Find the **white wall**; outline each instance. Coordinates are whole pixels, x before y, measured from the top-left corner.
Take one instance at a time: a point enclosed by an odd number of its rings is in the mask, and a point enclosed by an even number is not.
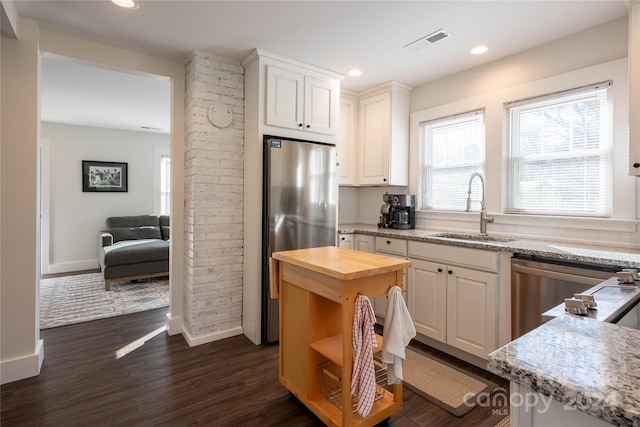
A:
[[[99,267],[97,236],[99,231],[105,229],[105,218],[111,216],[154,214],[154,149],[170,150],[170,135],[128,131],[43,122],[41,126],[41,138],[49,141],[49,177],[44,177],[43,184],[49,183],[49,205],[42,210],[49,213],[49,273],[69,272]],[[128,163],[128,193],[82,193],[82,160],[114,161]]]
[[[410,187],[375,187],[341,190],[340,198],[341,210],[340,220],[356,218],[359,223],[377,224],[383,193],[418,194],[418,128],[420,121],[489,106],[486,120],[487,132],[487,209],[492,216],[496,216],[496,224],[489,224],[489,232],[576,241],[595,241],[605,244],[634,247],[640,244],[635,218],[636,180],[626,174],[627,145],[625,131],[628,124],[628,83],[626,79],[627,35],[628,22],[626,17],[512,56],[414,88],[411,95],[411,110]],[[616,170],[614,174],[614,220],[591,221],[555,219],[502,214],[502,102],[580,86],[583,82],[596,83],[604,79],[614,79],[614,152]],[[424,212],[417,213],[419,227],[458,230],[479,231],[478,213]]]
[[[39,56],[38,49],[39,27],[35,21],[19,18],[18,25],[20,40],[1,38],[1,85],[0,89],[1,101],[0,118],[1,122],[0,209],[1,222],[0,259],[0,298],[1,302],[0,321],[0,384],[39,374],[45,350],[39,334],[39,275],[37,267],[39,263],[38,239],[39,235],[38,207],[38,173],[37,168],[39,119],[38,104],[38,78]]]

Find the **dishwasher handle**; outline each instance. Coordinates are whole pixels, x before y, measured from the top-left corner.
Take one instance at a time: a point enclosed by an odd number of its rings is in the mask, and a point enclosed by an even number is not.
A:
[[[535,276],[544,277],[576,283],[594,286],[599,284],[607,279],[589,277],[552,271],[548,270],[542,270],[535,268],[528,267],[514,263],[512,266],[512,272],[516,272],[523,273]]]

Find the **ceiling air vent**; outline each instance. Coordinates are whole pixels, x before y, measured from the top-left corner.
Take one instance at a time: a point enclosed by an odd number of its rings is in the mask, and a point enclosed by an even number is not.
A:
[[[402,47],[415,51],[429,45],[450,37],[452,34],[442,28],[432,33],[422,37]]]

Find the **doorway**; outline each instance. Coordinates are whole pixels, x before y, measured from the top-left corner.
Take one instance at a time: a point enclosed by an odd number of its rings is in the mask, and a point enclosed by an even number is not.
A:
[[[167,153],[172,153],[172,79],[166,76],[107,66],[58,55],[43,54],[41,58],[40,90],[41,164],[41,273],[46,277],[78,273],[99,274],[98,253],[98,232],[104,229],[104,220],[110,216],[167,213],[154,211],[160,198],[166,199],[166,188],[157,188],[159,180],[157,174],[162,166],[153,164],[158,160],[157,153],[161,152],[166,165]],[[115,161],[127,163],[129,168],[129,191],[119,194],[83,193],[81,183],[81,160]]]

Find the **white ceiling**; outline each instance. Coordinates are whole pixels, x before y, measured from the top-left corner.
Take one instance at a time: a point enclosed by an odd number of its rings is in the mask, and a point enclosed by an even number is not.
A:
[[[15,4],[19,15],[39,20],[42,28],[117,47],[183,62],[191,51],[198,50],[241,61],[255,47],[345,74],[353,67],[363,70],[360,78],[347,77],[341,82],[344,88],[360,90],[391,80],[396,80],[414,87],[445,76],[478,66],[627,15],[628,0],[442,1],[160,1],[143,0],[138,10],[119,9],[108,1],[43,1],[17,0]],[[79,108],[81,112],[73,113],[71,106],[92,105],[99,99],[106,101],[100,115],[106,119],[110,111],[121,111],[131,118],[143,112],[148,116],[137,119],[136,126],[167,127],[159,123],[168,119],[168,111],[156,120],[150,113],[152,105],[160,102],[154,97],[152,103],[127,112],[121,107],[146,98],[142,86],[155,93],[158,81],[141,84],[140,77],[118,73],[110,77],[127,77],[134,88],[132,101],[126,100],[127,90],[118,91],[122,84],[103,83],[109,72],[92,69],[82,79],[87,86],[79,88],[77,74],[59,61],[45,61],[43,67],[42,118],[78,114],[94,108]],[[453,36],[416,51],[405,49],[404,45],[443,27]],[[467,52],[476,44],[486,44],[490,50],[486,55],[474,56]],[[109,95],[117,95],[116,109],[106,106]],[[75,76],[66,87],[61,79],[65,75]],[[76,98],[67,101],[67,96],[82,97],[83,93],[89,97],[86,101]],[[103,89],[101,94],[91,93],[91,86]],[[92,83],[88,79],[100,77],[100,83]],[[124,121],[115,117],[115,123]]]

